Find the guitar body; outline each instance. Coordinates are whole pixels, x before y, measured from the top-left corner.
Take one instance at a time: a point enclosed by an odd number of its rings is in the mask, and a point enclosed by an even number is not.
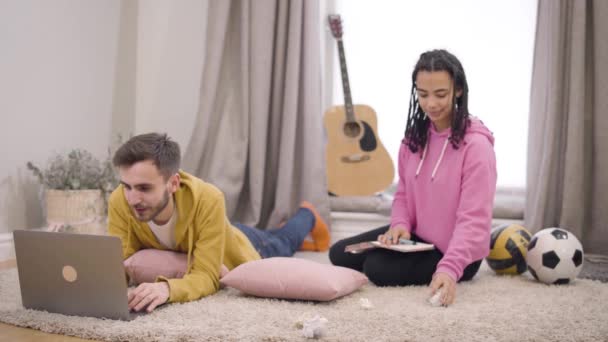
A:
[[[366,105],[353,105],[356,120],[352,121],[347,120],[344,106],[335,106],[326,112],[324,118],[324,123],[328,139],[326,153],[326,161],[328,185],[329,192],[339,196],[360,196],[371,195],[386,189],[393,181],[395,172],[392,160],[378,137],[377,122],[376,114],[372,108]]]

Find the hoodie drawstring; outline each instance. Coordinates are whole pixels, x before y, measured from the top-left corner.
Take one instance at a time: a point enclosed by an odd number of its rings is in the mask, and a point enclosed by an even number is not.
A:
[[[126,247],[127,245],[130,250],[131,248],[132,230],[130,222],[127,227],[127,242]]]
[[[187,269],[188,273],[190,271],[191,263],[191,258],[193,247],[193,229],[188,229],[188,246],[187,265]]]
[[[449,142],[449,139],[450,138],[446,139],[444,144],[439,158],[434,168],[431,176],[431,180],[433,180],[437,170],[441,162]]]
[[[439,157],[435,165],[431,175],[431,180],[433,180],[436,173],[445,153],[445,151],[449,143],[449,136],[445,141],[443,146]],[[423,154],[416,171],[416,177],[418,176],[427,154],[429,142],[427,142],[424,149]]]
[[[424,161],[427,153],[428,147],[428,142],[427,142],[423,151],[422,157],[417,168],[415,176],[417,177],[418,176]]]

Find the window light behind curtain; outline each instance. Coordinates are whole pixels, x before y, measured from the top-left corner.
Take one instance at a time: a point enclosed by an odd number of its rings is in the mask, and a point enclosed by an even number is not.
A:
[[[354,104],[369,104],[377,113],[380,139],[388,150],[396,166],[399,147],[404,131],[411,87],[411,73],[420,53],[429,49],[444,48],[455,54],[463,62],[469,85],[469,107],[472,114],[478,117],[494,132],[498,172],[498,187],[524,187],[526,170],[526,147],[530,93],[530,86],[537,5],[535,0],[447,0],[443,1],[337,0],[336,13],[341,15],[343,22],[345,52]],[[336,53],[333,84],[333,104],[343,104],[343,95],[339,67]],[[331,35],[327,29],[327,39],[333,40]]]

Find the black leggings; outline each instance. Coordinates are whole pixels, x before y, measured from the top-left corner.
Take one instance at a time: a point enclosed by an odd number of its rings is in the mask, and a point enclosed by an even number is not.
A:
[[[405,253],[379,248],[367,251],[360,254],[344,253],[345,246],[361,242],[377,240],[379,234],[384,234],[390,226],[384,226],[356,236],[339,241],[332,246],[329,252],[329,258],[334,265],[350,268],[364,273],[377,286],[425,285],[430,283],[437,266],[443,255],[438,249],[427,251],[411,253]],[[466,281],[472,279],[477,272],[481,264],[481,260],[469,264],[464,270],[463,275],[459,281]],[[425,242],[413,234],[411,239],[418,242]]]

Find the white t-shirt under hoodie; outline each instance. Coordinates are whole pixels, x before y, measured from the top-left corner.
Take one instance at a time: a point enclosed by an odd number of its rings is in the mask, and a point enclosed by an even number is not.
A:
[[[153,220],[149,221],[148,224],[150,228],[160,243],[164,246],[172,250],[174,250],[176,246],[175,235],[175,227],[177,220],[177,210],[174,209],[173,215],[167,223],[163,225],[159,225],[155,224]]]

